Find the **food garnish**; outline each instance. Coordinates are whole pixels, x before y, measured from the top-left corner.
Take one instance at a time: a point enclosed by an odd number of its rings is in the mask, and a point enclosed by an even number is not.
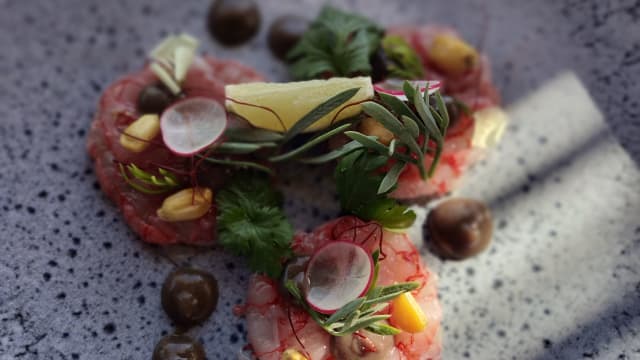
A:
[[[225,90],[226,99],[225,104],[227,110],[244,118],[255,127],[278,132],[286,132],[292,129],[297,122],[313,109],[333,96],[349,89],[358,89],[352,96],[339,102],[339,106],[347,100],[351,103],[356,103],[373,98],[374,92],[370,77],[357,77],[355,78],[334,78],[327,80],[314,80],[284,83],[255,83],[226,85]],[[332,104],[332,111],[328,112],[302,130],[306,132],[322,130],[334,123],[356,115],[361,112],[361,107],[357,105],[347,108],[339,113],[340,107]]]
[[[152,360],[171,360],[178,359],[201,360],[206,360],[206,355],[204,349],[201,343],[198,341],[185,334],[171,334],[164,337],[157,343],[152,356]]]
[[[229,46],[234,46],[239,45],[249,40],[258,32],[261,22],[261,15],[258,6],[254,0],[215,0],[210,8],[207,19],[207,24],[209,31],[213,36],[217,40],[224,45]]]
[[[420,59],[411,46],[401,36],[387,35],[381,40],[381,46],[388,61],[386,65],[389,77],[400,79],[420,79],[424,78],[424,69]]]
[[[181,185],[177,176],[168,170],[162,168],[158,168],[158,175],[152,174],[141,169],[134,164],[122,165],[124,164],[119,164],[120,171],[123,178],[131,187],[141,192],[149,194],[159,194],[167,192],[177,188]]]
[[[181,90],[180,84],[184,81],[187,71],[195,57],[195,53],[198,46],[198,40],[191,36],[185,33],[178,35],[169,36],[151,51],[150,56],[152,61],[150,68],[168,89],[175,95],[179,94]]]
[[[266,178],[250,173],[240,173],[229,181],[228,185],[219,192],[216,198],[216,202],[218,209],[218,241],[227,250],[237,255],[244,256],[248,259],[249,267],[254,271],[263,273],[273,278],[277,278],[283,270],[283,263],[291,254],[291,241],[293,237],[293,229],[281,208],[281,195],[271,186]]]
[[[286,59],[286,55],[296,44],[300,39],[302,35],[309,28],[309,22],[306,18],[296,15],[282,15],[275,19],[269,28],[267,39],[268,45],[272,53],[279,59],[284,61]]]
[[[296,45],[287,55],[287,59],[292,61],[291,72],[294,78],[301,80],[339,76],[347,77],[362,74],[370,74],[371,70],[369,59],[379,46],[383,31],[378,25],[366,18],[361,16],[344,12],[329,6],[325,6],[306,32],[302,36]]]
[[[194,326],[203,322],[207,319],[216,308],[219,296],[217,281],[213,275],[200,269],[184,267],[180,267],[170,273],[164,281],[161,292],[161,301],[163,309],[170,319],[177,325],[187,327]]]
[[[162,84],[159,83],[146,86],[141,90],[137,100],[137,109],[139,113],[146,114],[161,114],[175,100],[175,96]]]
[[[427,318],[419,303],[415,299],[411,292],[407,292],[400,295],[392,301],[391,306],[392,309],[391,314],[390,323],[403,331],[411,333],[417,333],[423,331],[427,325]]]
[[[157,216],[162,219],[169,222],[174,222],[194,220],[202,217],[210,210],[212,202],[213,192],[208,188],[186,188],[164,199],[162,205],[157,211]]]
[[[378,169],[386,165],[390,157],[386,155],[373,153],[361,148],[348,154],[340,159],[334,174],[338,194],[342,209],[359,217],[366,220],[373,220],[388,228],[401,229],[411,226],[415,219],[415,213],[406,206],[400,204],[394,199],[387,196],[401,171],[400,166],[396,166],[384,176]],[[383,185],[386,189],[381,194],[380,190]],[[383,184],[384,178],[389,179]]]
[[[479,56],[476,50],[469,44],[454,34],[440,34],[435,36],[429,50],[429,58],[437,67],[451,75],[461,75],[471,70],[476,67],[479,61]]]
[[[160,126],[162,130],[162,137],[165,144],[170,150],[178,155],[188,156],[196,153],[208,147],[216,141],[223,133],[227,124],[227,118],[226,113],[221,104],[214,100],[203,98],[188,98],[188,99],[177,102],[163,112],[160,121]]]
[[[305,300],[315,311],[325,314],[331,314],[351,300],[361,296],[367,291],[372,280],[374,269],[373,260],[370,254],[362,247],[352,242],[342,241],[335,241],[327,244],[313,254],[306,267],[305,276],[308,281],[305,285],[306,289]]]
[[[390,318],[391,314],[381,314],[388,306],[390,301],[402,294],[417,289],[420,285],[415,282],[408,282],[385,286],[376,286],[380,252],[376,250],[371,256],[374,263],[374,270],[369,289],[364,296],[358,297],[350,301],[329,315],[314,310],[307,300],[304,290],[299,288],[295,281],[290,280],[285,283],[286,288],[294,299],[311,317],[317,323],[328,333],[335,336],[342,336],[363,329],[382,335],[394,335],[402,332],[397,328],[386,324],[385,321]],[[326,268],[327,272],[333,271],[333,268]]]
[[[309,360],[308,358],[298,351],[294,349],[291,348],[286,350],[282,353],[281,360]]]
[[[490,210],[482,201],[466,198],[453,198],[440,203],[430,212],[427,222],[430,236],[429,243],[433,251],[441,257],[460,260],[474,256],[487,248],[490,244],[493,232],[493,220]]]
[[[507,126],[508,121],[508,117],[504,110],[497,106],[494,106],[481,109],[473,113],[474,120],[474,131],[472,139],[472,145],[476,147],[485,148],[495,146],[503,136]]]
[[[160,121],[158,115],[154,114],[147,114],[142,116],[130,124],[123,132],[119,140],[121,146],[132,152],[140,152],[146,149],[150,145],[150,141],[160,133]]]

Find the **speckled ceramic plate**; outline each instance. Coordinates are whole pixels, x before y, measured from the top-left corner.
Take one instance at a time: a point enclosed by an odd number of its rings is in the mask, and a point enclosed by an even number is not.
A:
[[[384,24],[440,22],[454,26],[492,57],[494,74],[512,121],[501,146],[471,172],[460,193],[488,201],[494,212],[497,228],[491,249],[469,261],[444,263],[424,251],[426,260],[441,276],[440,292],[444,308],[444,359],[640,358],[640,175],[637,164],[640,159],[639,89],[640,57],[640,7],[637,1],[381,1],[363,0],[340,3],[341,7],[358,10]],[[170,261],[194,264],[209,269],[218,277],[223,297],[211,320],[191,332],[204,343],[210,359],[233,359],[246,342],[243,320],[232,315],[233,306],[243,301],[248,273],[241,260],[217,251],[183,248],[162,249],[142,244],[128,229],[114,206],[99,192],[84,145],[86,133],[101,89],[123,73],[139,69],[146,49],[171,31],[186,30],[203,39],[204,50],[221,57],[240,59],[275,80],[285,80],[285,69],[266,51],[265,28],[277,14],[296,12],[314,17],[322,1],[260,1],[264,19],[261,33],[247,46],[226,50],[208,39],[204,25],[208,0],[106,1],[89,0],[37,1],[0,0],[0,275],[0,359],[148,359],[157,340],[172,329],[160,306],[159,286],[173,266]],[[302,177],[285,168],[282,186],[287,196],[287,211],[299,228],[310,228],[336,215],[338,211],[327,170],[306,168]]]

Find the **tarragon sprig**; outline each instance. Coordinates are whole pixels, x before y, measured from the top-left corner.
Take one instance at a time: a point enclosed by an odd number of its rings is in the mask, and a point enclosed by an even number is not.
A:
[[[378,92],[379,100],[372,100],[362,104],[363,111],[377,121],[394,135],[394,140],[388,145],[381,143],[375,136],[371,136],[355,131],[345,131],[344,134],[359,144],[364,148],[396,161],[395,165],[386,173],[384,180],[380,183],[379,194],[383,194],[394,188],[400,174],[406,165],[413,164],[417,166],[423,179],[432,176],[439,162],[443,149],[446,133],[450,120],[443,97],[437,92],[432,95],[436,106],[431,106],[428,91],[423,93],[406,81],[403,86],[404,93],[408,100],[405,102],[394,96]],[[308,163],[321,163],[352,152],[357,148],[353,143],[349,143],[331,152],[313,158],[303,159]],[[433,155],[433,160],[427,170],[423,160],[427,154]],[[430,146],[430,139],[434,143],[435,147]]]
[[[296,301],[310,316],[320,326],[328,333],[334,336],[343,336],[363,329],[381,335],[396,335],[402,331],[384,322],[392,315],[380,313],[388,306],[390,301],[404,293],[415,290],[420,286],[417,282],[408,282],[380,287],[376,285],[379,271],[379,251],[375,251],[373,257],[375,265],[374,270],[374,275],[370,289],[365,295],[349,302],[330,315],[321,314],[312,309],[293,280],[286,281],[285,286]]]
[[[181,185],[177,176],[168,170],[162,168],[158,168],[158,175],[154,175],[139,168],[134,164],[132,163],[127,165],[119,164],[120,171],[123,178],[131,187],[141,192],[149,194],[159,194],[167,192],[180,187]]]

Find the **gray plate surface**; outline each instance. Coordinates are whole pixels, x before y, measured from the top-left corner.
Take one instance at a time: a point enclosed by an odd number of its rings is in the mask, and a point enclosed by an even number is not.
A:
[[[444,359],[506,359],[640,359],[640,106],[640,3],[636,1],[361,1],[339,2],[342,8],[356,9],[385,25],[435,22],[452,25],[474,44],[481,44],[492,60],[495,81],[501,90],[512,121],[502,144],[473,170],[459,193],[488,201],[495,214],[497,227],[494,242],[486,253],[465,262],[442,262],[424,251],[426,260],[440,275],[444,313]],[[173,328],[160,307],[160,285],[173,266],[166,258],[207,268],[218,277],[224,297],[209,322],[191,332],[204,343],[210,359],[233,359],[246,342],[244,322],[230,313],[234,305],[243,301],[248,272],[241,260],[217,251],[182,248],[164,250],[142,244],[127,228],[116,208],[101,194],[84,148],[86,134],[100,93],[114,79],[141,66],[146,50],[168,33],[185,30],[201,38],[204,51],[220,57],[238,59],[259,69],[272,80],[286,80],[286,70],[266,50],[266,27],[276,15],[297,12],[313,18],[322,1],[260,1],[264,21],[260,34],[246,46],[226,50],[209,39],[204,26],[208,0],[107,1],[87,0],[33,1],[0,0],[0,214],[0,359],[149,359],[155,342]],[[308,229],[338,214],[327,170],[306,168],[303,177],[286,168],[282,175],[288,213],[299,229]]]

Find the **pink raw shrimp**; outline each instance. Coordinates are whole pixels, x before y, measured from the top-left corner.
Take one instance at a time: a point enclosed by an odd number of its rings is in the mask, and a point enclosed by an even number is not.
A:
[[[342,217],[321,226],[311,233],[300,233],[294,238],[293,251],[300,257],[309,256],[317,249],[328,242],[335,241],[351,241],[359,243],[369,250],[381,249],[379,282],[382,286],[400,282],[413,281],[419,282],[420,286],[413,294],[428,318],[428,324],[425,330],[416,334],[402,333],[386,340],[391,345],[383,350],[385,359],[414,360],[440,359],[441,339],[440,322],[443,314],[437,297],[437,276],[429,271],[422,263],[418,251],[406,235],[385,231],[377,223],[367,223],[354,217]],[[310,360],[338,360],[335,356],[335,340],[311,319],[309,315],[292,303],[289,297],[284,295],[275,281],[260,275],[254,275],[250,281],[247,303],[244,309],[246,316],[249,342],[255,356],[262,360],[278,360],[285,350],[292,348],[303,354]],[[365,360],[369,356],[359,356]],[[356,334],[354,338],[362,335]]]

